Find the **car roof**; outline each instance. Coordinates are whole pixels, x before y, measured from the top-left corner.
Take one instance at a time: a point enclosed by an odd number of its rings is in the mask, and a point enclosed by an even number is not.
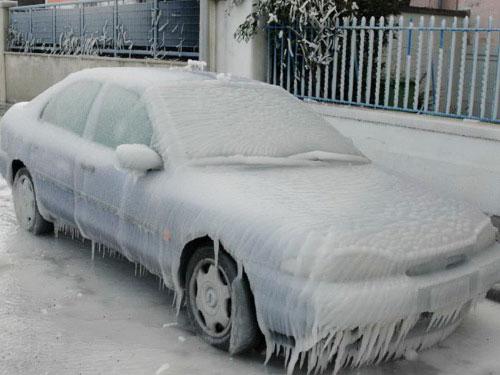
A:
[[[68,80],[73,81],[73,80],[90,79],[108,83],[115,83],[124,86],[133,86],[141,91],[151,87],[156,87],[165,86],[172,82],[195,81],[206,81],[222,79],[242,83],[256,83],[257,81],[223,74],[219,74],[194,70],[189,66],[182,68],[171,68],[127,67],[109,67],[86,69],[79,71],[68,76]]]

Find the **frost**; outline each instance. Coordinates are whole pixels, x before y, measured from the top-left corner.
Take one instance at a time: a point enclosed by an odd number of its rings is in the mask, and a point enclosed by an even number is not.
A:
[[[330,126],[319,116],[306,109],[304,104],[281,89],[257,83],[240,82],[229,79],[197,82],[184,82],[180,84],[169,84],[164,87],[152,88],[146,92],[147,101],[154,106],[153,111],[160,122],[165,122],[165,127],[170,126],[175,135],[176,145],[172,144],[173,136],[167,133],[160,141],[160,148],[178,151],[172,156],[188,159],[198,159],[208,157],[246,156],[261,157],[284,157],[316,151],[358,156],[362,157],[350,141],[346,139]]]
[[[92,257],[117,256],[133,261],[138,278],[149,271],[158,277],[158,288],[168,287],[176,292],[174,302],[179,312],[183,295],[180,259],[184,247],[192,240],[207,237],[213,240],[216,260],[223,249],[235,259],[238,270],[235,286],[246,276],[254,295],[257,323],[267,342],[266,356],[283,355],[289,373],[300,366],[311,373],[332,367],[334,373],[344,366],[359,366],[405,356],[409,357],[449,336],[472,307],[500,277],[500,245],[495,244],[495,231],[486,215],[464,202],[443,196],[368,162],[352,143],[282,89],[238,78],[218,79],[214,74],[181,70],[101,69],[79,72],[46,92],[27,105],[15,105],[2,119],[1,149],[11,158],[23,160],[33,172],[40,212],[55,221],[55,232],[92,241]],[[101,81],[103,86],[120,84],[145,101],[156,133],[149,145],[163,158],[163,170],[137,175],[115,167],[116,150],[89,142],[76,134],[39,121],[39,114],[50,96],[79,80]],[[83,136],[94,136],[95,111],[90,109]],[[41,145],[37,154],[24,146],[29,143]],[[106,95],[99,95],[94,108],[101,108]],[[64,190],[53,182],[58,179],[64,180]]]

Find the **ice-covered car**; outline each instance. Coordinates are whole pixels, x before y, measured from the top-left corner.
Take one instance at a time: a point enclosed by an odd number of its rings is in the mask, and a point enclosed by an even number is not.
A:
[[[6,113],[1,124],[0,170],[12,187],[17,218],[22,227],[38,235],[51,229],[72,231],[97,244],[117,251],[163,278],[165,285],[176,291],[179,307],[184,302],[196,330],[211,344],[235,353],[248,349],[262,336],[266,339],[268,357],[275,353],[285,353],[289,372],[305,360],[309,371],[325,369],[330,362],[336,372],[341,366],[378,362],[428,347],[449,336],[470,309],[500,277],[500,247],[495,242],[495,230],[487,216],[468,204],[436,193],[370,163],[351,143],[303,103],[276,86],[226,76],[176,70],[103,68],[75,73],[29,102],[16,104]]]

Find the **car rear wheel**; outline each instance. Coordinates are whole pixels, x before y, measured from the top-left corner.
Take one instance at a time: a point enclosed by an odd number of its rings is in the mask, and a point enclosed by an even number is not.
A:
[[[238,294],[237,301],[233,301],[232,283],[237,277],[237,267],[233,259],[223,251],[219,252],[217,265],[214,258],[214,251],[212,246],[201,247],[193,256],[188,263],[185,282],[186,288],[186,297],[189,317],[198,334],[211,345],[226,351],[230,349],[231,335],[233,328],[238,332],[239,324],[246,324],[233,315],[236,306],[232,306],[233,303],[238,304],[238,316],[255,317],[251,306],[245,302],[253,299],[249,288],[238,288],[244,290],[243,295]],[[239,347],[238,352],[249,350],[253,343],[245,343],[245,348]],[[257,329],[256,323],[253,329]]]
[[[22,168],[17,171],[14,179],[12,191],[15,211],[18,222],[22,228],[36,235],[42,234],[48,232],[51,228],[51,224],[42,217],[38,209],[35,190],[31,175],[26,168]]]

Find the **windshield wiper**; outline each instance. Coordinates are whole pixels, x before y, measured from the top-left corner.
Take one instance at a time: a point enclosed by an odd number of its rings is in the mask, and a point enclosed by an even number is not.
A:
[[[368,163],[371,161],[363,155],[356,155],[335,153],[331,152],[319,151],[312,151],[310,152],[302,153],[291,155],[290,154],[289,158],[293,159],[315,161],[342,161],[349,162]]]

